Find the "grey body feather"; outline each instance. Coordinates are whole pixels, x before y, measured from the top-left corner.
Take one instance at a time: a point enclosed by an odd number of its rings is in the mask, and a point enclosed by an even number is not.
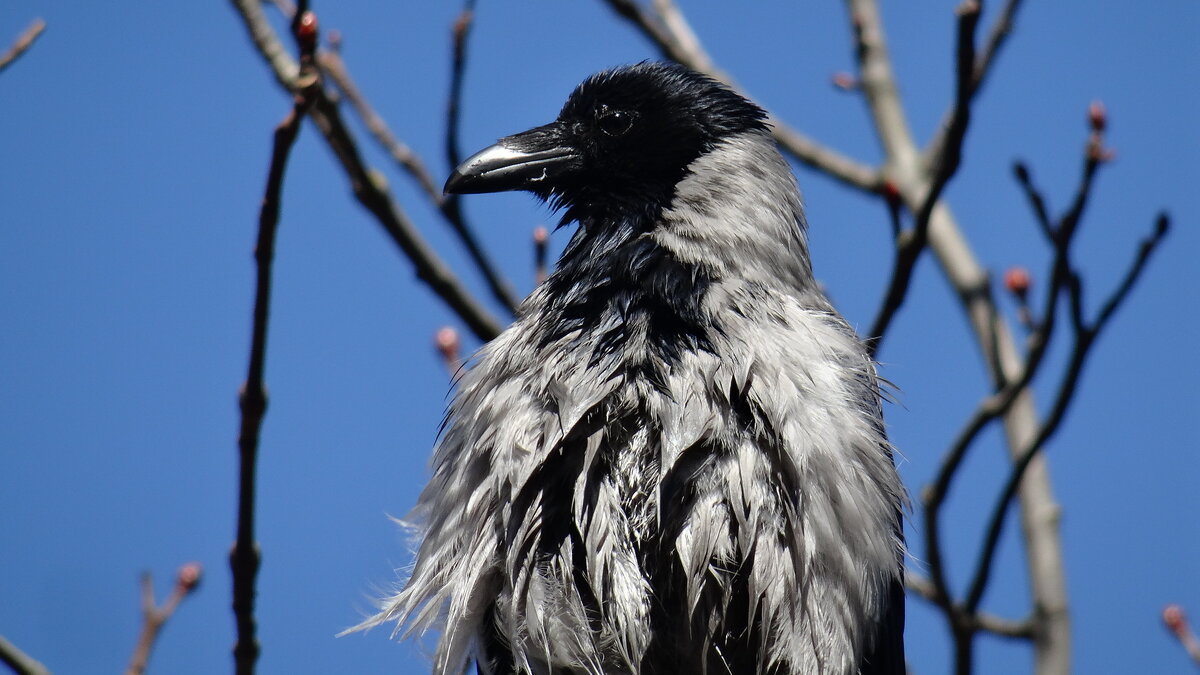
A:
[[[778,673],[782,675],[903,672],[900,511],[905,499],[882,424],[879,385],[873,364],[854,333],[821,293],[810,270],[800,195],[792,175],[766,130],[750,129],[721,138],[692,161],[650,227],[610,227],[585,217],[555,272],[523,303],[518,321],[481,350],[462,378],[433,459],[433,476],[410,519],[424,533],[410,577],[368,625],[394,621],[408,634],[439,630],[433,673],[459,675],[474,659],[481,673]]]

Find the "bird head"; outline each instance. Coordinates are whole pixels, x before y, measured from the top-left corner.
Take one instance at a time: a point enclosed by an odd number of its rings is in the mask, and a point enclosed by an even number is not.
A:
[[[670,204],[676,186],[687,173],[690,164],[722,140],[747,131],[767,129],[765,111],[718,82],[679,65],[645,62],[597,73],[575,88],[554,122],[505,138],[465,160],[448,179],[444,192],[457,194],[526,190],[566,211],[564,221],[643,215],[649,217]]]

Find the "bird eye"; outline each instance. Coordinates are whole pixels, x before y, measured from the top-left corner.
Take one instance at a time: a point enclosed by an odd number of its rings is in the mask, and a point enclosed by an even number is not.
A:
[[[623,135],[629,131],[633,124],[635,115],[630,112],[618,110],[611,110],[606,107],[601,109],[597,117],[597,124],[603,133],[609,136],[618,137]]]

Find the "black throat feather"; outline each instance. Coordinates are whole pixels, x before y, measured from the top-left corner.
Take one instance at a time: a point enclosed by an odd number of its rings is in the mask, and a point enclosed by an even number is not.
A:
[[[609,221],[599,226],[589,219],[582,221],[562,256],[557,270],[546,280],[545,297],[548,301],[541,347],[574,335],[573,346],[586,339],[593,343],[588,363],[590,368],[615,357],[635,371],[622,374],[645,377],[660,390],[665,387],[665,372],[689,351],[714,351],[710,336],[713,327],[703,308],[706,294],[714,279],[698,266],[680,261],[651,235],[658,219],[643,217]]]

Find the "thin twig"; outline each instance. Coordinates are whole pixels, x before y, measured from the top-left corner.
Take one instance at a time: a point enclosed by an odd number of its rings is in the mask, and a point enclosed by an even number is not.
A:
[[[1142,273],[1152,253],[1169,231],[1170,227],[1170,219],[1168,213],[1160,212],[1156,219],[1153,233],[1141,242],[1134,262],[1127,271],[1125,276],[1106,302],[1102,306],[1098,313],[1094,323],[1093,330],[1098,332],[1108,323],[1116,310],[1125,300],[1128,294]]]
[[[1032,617],[1019,620],[1008,619],[991,614],[978,612],[971,619],[978,630],[998,636],[1012,639],[1031,640],[1035,637],[1035,623]]]
[[[392,199],[382,179],[375,176],[362,161],[355,140],[341,119],[336,104],[322,91],[318,91],[309,113],[327,143],[338,157],[349,179],[356,198],[372,213],[388,235],[412,263],[417,276],[457,314],[479,339],[486,341],[499,334],[500,325],[462,284],[451,268],[442,260],[423,238],[413,223]],[[278,82],[289,92],[295,92],[297,65],[283,50],[276,34],[255,0],[231,0],[261,54],[271,68]]]
[[[450,90],[448,98],[446,120],[446,152],[449,165],[456,168],[461,162],[462,158],[459,139],[461,103],[467,55],[468,38],[473,24],[475,0],[465,0],[464,7],[453,24],[452,33],[452,57]],[[464,245],[476,266],[482,273],[494,297],[511,313],[515,312],[517,301],[509,285],[503,279],[483,250],[463,214],[461,208],[461,195],[442,196],[440,203],[441,211]]]
[[[993,421],[1006,415],[1021,394],[1033,380],[1042,365],[1056,325],[1057,303],[1061,293],[1061,286],[1053,282],[1047,285],[1045,305],[1041,319],[1030,336],[1021,372],[1017,378],[1007,381],[979,404],[943,457],[935,480],[923,491],[925,549],[929,562],[932,583],[946,611],[950,611],[950,598],[945,574],[940,536],[940,512],[955,477],[968,450],[982,431]],[[1051,278],[1058,279],[1060,270],[1068,266],[1069,239],[1064,246],[1056,246]],[[1038,195],[1026,172],[1017,172],[1019,181],[1028,194]],[[1039,222],[1045,217],[1044,208],[1037,208],[1042,202],[1033,200]],[[1052,230],[1048,224],[1044,228]]]
[[[202,568],[198,563],[187,563],[178,571],[173,589],[162,605],[157,605],[154,596],[153,579],[150,572],[144,572],[141,578],[143,625],[142,630],[126,671],[126,675],[141,675],[145,672],[150,654],[162,629],[174,613],[184,598],[196,590],[201,580]]]
[[[972,620],[977,630],[994,634],[1001,637],[1021,639],[1032,639],[1034,635],[1034,622],[1032,618],[1017,620],[1008,619],[983,612],[978,612]],[[920,575],[910,569],[905,571],[905,583],[907,590],[919,597],[931,603],[938,604],[938,592],[930,579]]]
[[[957,18],[956,61],[956,76],[955,99],[946,129],[947,140],[939,153],[924,157],[926,168],[933,176],[932,183],[916,215],[918,228],[923,221],[927,225],[931,212],[943,189],[956,172],[961,163],[962,148],[969,123],[973,95],[972,80],[975,57],[975,36],[982,9],[981,0],[964,0],[955,10]]]
[[[859,68],[859,81],[881,145],[892,168],[901,174],[911,174],[918,160],[903,106],[899,97],[899,89],[888,51],[884,29],[876,0],[846,0],[855,48],[854,54]],[[901,185],[902,190],[913,186]]]
[[[1076,194],[1068,210],[1060,219],[1054,234],[1056,239],[1069,241],[1073,236],[1088,202],[1096,173],[1102,162],[1089,152],[1084,162],[1083,176],[1077,188]]]
[[[438,208],[461,241],[496,299],[510,312],[514,310],[516,302],[510,287],[483,250],[464,217],[456,199],[444,196],[420,157],[408,146],[398,139],[362,94],[338,53],[322,49],[317,56],[321,68],[341,93],[351,104],[366,128],[376,140],[390,155],[396,163],[410,175],[433,204]]]
[[[999,15],[994,22],[982,49],[972,65],[969,95],[972,99],[977,96],[993,66],[997,55],[1011,33],[1014,25],[1016,14],[1020,7],[1022,0],[1007,0]],[[925,152],[926,157],[936,157],[942,153],[941,149],[948,140],[949,124],[943,124],[931,140]],[[954,114],[954,104],[952,104],[942,118],[950,121]]]
[[[454,22],[452,29],[452,52],[451,75],[446,117],[446,152],[449,165],[454,168],[461,163],[462,157],[459,145],[460,117],[462,94],[465,73],[468,39],[473,25],[476,0],[465,0],[463,8]]]
[[[635,0],[603,0],[615,13],[630,22],[659,49],[663,56],[724,83],[737,91],[741,91],[729,75],[715,66],[695,35],[688,29],[687,35],[680,35],[672,31],[686,24],[680,11],[672,6],[670,23],[644,9]],[[880,175],[877,170],[818,143],[774,115],[770,115],[768,119],[774,137],[782,149],[802,163],[822,172],[847,185],[863,191],[875,191],[880,182]]]
[[[6,665],[17,675],[50,675],[50,671],[41,663],[21,650],[0,634],[0,661]]]
[[[692,29],[686,18],[673,0],[653,0],[653,6],[659,20],[681,52],[693,55],[697,66],[702,69],[719,72],[709,56],[704,49],[698,37]]]
[[[990,73],[996,57],[1012,32],[1016,16],[1021,4],[1022,0],[1007,0],[993,24],[975,65],[972,86],[973,95],[977,95]]]
[[[34,20],[26,30],[22,32],[6,52],[0,55],[0,73],[29,49],[46,28],[46,22],[39,18]]]
[[[995,553],[1003,527],[1006,512],[1030,463],[1039,451],[1058,429],[1074,397],[1079,377],[1091,349],[1117,309],[1124,301],[1143,272],[1150,256],[1169,232],[1169,217],[1164,213],[1157,216],[1153,232],[1141,242],[1136,256],[1120,283],[1107,300],[1096,320],[1076,331],[1075,344],[1052,407],[1032,441],[1013,465],[999,497],[995,502],[989,518],[984,541],[964,606],[969,612],[977,608],[987,585]]]
[[[1015,162],[1013,168],[1014,175],[1026,196],[1036,217],[1036,221],[1047,240],[1052,243],[1055,238],[1053,225],[1049,216],[1044,196],[1033,184],[1028,167],[1023,162]]]
[[[1162,618],[1165,626],[1179,642],[1185,651],[1196,664],[1200,666],[1200,641],[1190,626],[1183,608],[1178,605],[1170,605],[1163,609]]]
[[[422,159],[406,144],[399,140],[363,95],[347,69],[343,60],[338,52],[322,49],[317,52],[317,61],[326,77],[351,104],[366,128],[397,164],[415,180],[423,192],[439,207],[442,200],[440,190]]]
[[[1050,413],[1039,428],[1033,440],[1013,464],[1008,477],[991,512],[977,564],[963,607],[969,613],[978,607],[988,583],[995,553],[1003,527],[1008,507],[1031,460],[1058,428],[1073,397],[1075,388],[1087,355],[1093,342],[1091,338],[1085,338],[1076,342],[1072,355],[1062,379]]]
[[[240,459],[237,535],[230,559],[233,576],[233,606],[237,628],[237,640],[233,650],[237,675],[250,675],[254,670],[259,651],[254,614],[255,586],[261,555],[254,533],[255,477],[259,434],[267,403],[264,379],[271,282],[271,271],[283,180],[288,158],[299,132],[301,121],[321,89],[319,72],[315,63],[316,19],[307,9],[307,2],[302,0],[292,23],[292,30],[300,46],[299,76],[292,108],[275,130],[272,155],[259,218],[259,229],[255,249],[257,272],[251,345],[247,376],[238,397],[242,415],[238,442]]]
[[[1037,373],[1052,337],[1057,317],[1057,302],[1063,289],[1069,285],[1072,275],[1069,254],[1071,244],[1086,196],[1091,187],[1096,166],[1089,164],[1085,169],[1074,207],[1065,215],[1057,226],[1051,224],[1042,195],[1033,184],[1028,169],[1018,162],[1014,167],[1014,174],[1030,202],[1040,228],[1054,246],[1055,251],[1042,317],[1031,335],[1023,369],[1019,378],[1005,384],[981,403],[945,456],[937,477],[926,492],[926,535],[930,559],[940,562],[937,519],[939,509],[949,489],[950,482],[970,445],[989,422],[1006,413],[1022,390],[1031,382]],[[935,583],[941,588],[946,588],[939,564],[931,563]],[[1063,226],[1069,221],[1070,227]]]
[[[972,93],[971,85],[975,60],[975,33],[981,11],[980,0],[964,0],[956,10],[958,21],[956,56],[956,95],[952,113],[947,124],[946,142],[940,147],[937,155],[924,157],[924,163],[932,172],[932,177],[915,214],[913,228],[904,236],[898,237],[892,276],[879,310],[868,334],[871,354],[877,353],[887,329],[907,296],[915,266],[928,241],[928,231],[933,210],[942,192],[961,164],[961,152],[969,122]],[[859,15],[860,51],[880,51],[882,47],[873,45],[865,34],[871,29]],[[883,94],[875,94],[881,100],[875,104],[876,108],[886,109],[890,104]],[[860,56],[865,68],[880,68],[869,64],[874,57],[864,53]]]
[[[260,0],[230,0],[242,20],[254,45],[268,65],[278,84],[291,94],[295,93],[297,87],[296,83],[300,65],[293,59],[266,17]]]
[[[487,341],[498,335],[500,328],[498,323],[459,281],[453,271],[433,250],[419,233],[415,225],[393,200],[382,180],[364,164],[355,142],[342,120],[336,105],[325,96],[319,93],[310,115],[341,163],[350,181],[355,196],[361,204],[371,212],[414,266],[417,277],[429,286],[464,322],[480,340]]]
[[[406,144],[399,140],[361,92],[337,50],[321,50],[317,54],[317,61],[323,72],[349,102],[373,138],[418,185],[427,198],[436,206],[465,247],[496,300],[511,313],[515,311],[516,300],[511,287],[480,245],[462,212],[456,195],[446,196],[437,185],[421,157]],[[461,89],[460,43],[465,42],[465,27],[470,25],[469,17],[464,23],[463,16],[468,16],[475,0],[470,0],[468,7],[455,25],[455,78],[458,83],[452,82],[451,113],[456,136],[458,106],[455,92]],[[287,0],[274,0],[274,4],[285,17],[294,17],[295,7]],[[457,166],[456,149],[450,152],[452,166]],[[456,147],[456,140],[448,140],[448,145]]]

